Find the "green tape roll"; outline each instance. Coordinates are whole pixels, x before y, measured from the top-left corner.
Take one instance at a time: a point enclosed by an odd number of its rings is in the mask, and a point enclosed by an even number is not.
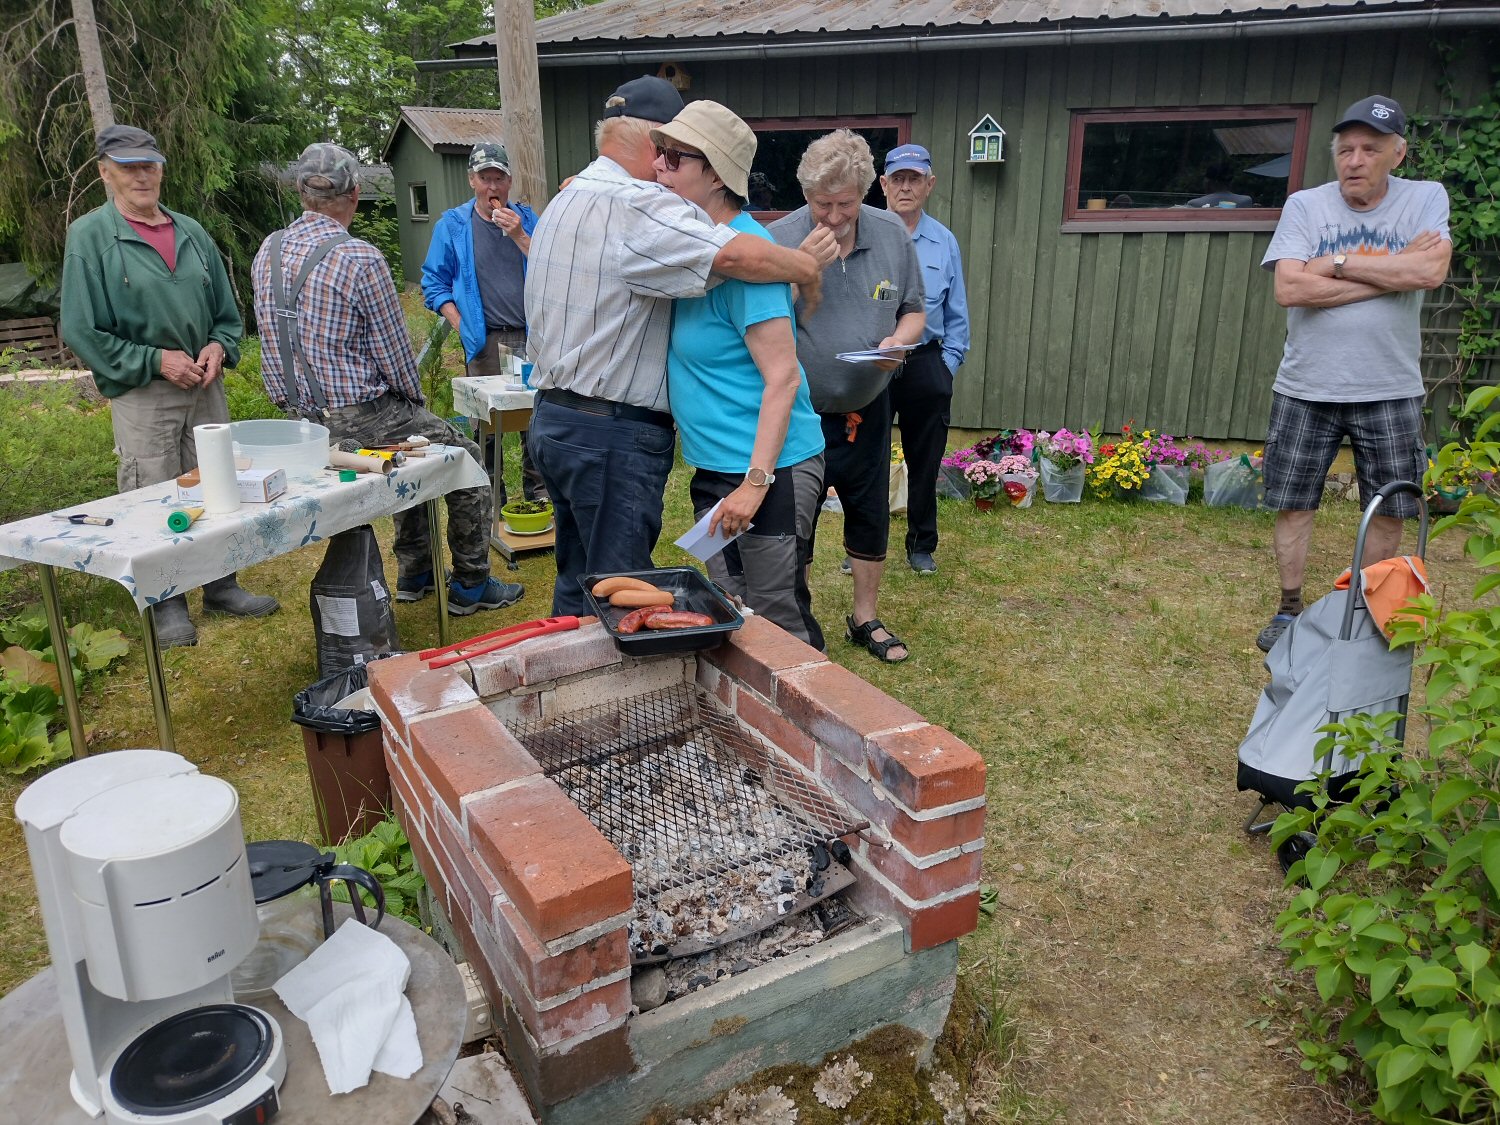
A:
[[[167,525],[170,530],[176,533],[182,533],[189,529],[194,521],[194,517],[188,510],[178,509],[171,512],[167,518]]]
[[[341,482],[352,482],[357,479],[358,473],[352,469],[344,469],[339,471],[339,478]]]

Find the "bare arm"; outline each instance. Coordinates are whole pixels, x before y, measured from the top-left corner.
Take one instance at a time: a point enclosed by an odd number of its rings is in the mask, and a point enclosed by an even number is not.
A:
[[[746,344],[765,382],[750,462],[751,466],[773,471],[783,448],[791,412],[801,380],[791,320],[783,317],[757,323],[746,329]],[[744,482],[722,502],[710,527],[711,533],[723,524],[727,533],[734,534],[750,522],[764,499],[768,489]]]
[[[461,320],[456,304],[452,301],[446,301],[438,310],[439,314],[445,319],[454,331],[459,331]]]
[[[1325,308],[1343,306],[1383,295],[1388,291],[1378,286],[1356,281],[1322,276],[1308,269],[1310,263],[1292,259],[1279,259],[1276,264],[1274,296],[1278,305],[1288,308],[1295,307]]]
[[[814,286],[821,278],[821,267],[813,256],[800,250],[789,249],[755,235],[740,233],[720,248],[713,260],[712,272],[722,276],[757,283],[788,282],[804,286]]]
[[[1343,271],[1345,279],[1376,286],[1385,291],[1398,292],[1435,289],[1443,284],[1448,274],[1453,244],[1433,231],[1426,231],[1415,237],[1400,253],[1383,255],[1352,253],[1347,256]],[[1333,258],[1325,255],[1307,263],[1308,269],[1322,276],[1331,278],[1333,274]]]

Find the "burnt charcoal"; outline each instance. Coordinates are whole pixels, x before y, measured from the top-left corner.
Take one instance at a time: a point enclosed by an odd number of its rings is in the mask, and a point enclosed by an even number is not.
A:
[[[829,849],[834,859],[842,864],[847,865],[851,862],[851,854],[849,846],[842,840],[833,840]]]
[[[818,877],[810,881],[807,889],[809,896],[816,898],[820,897],[824,892],[826,884],[824,878]]]
[[[668,945],[661,943],[651,946],[651,954],[654,956],[665,956],[668,952]]]
[[[830,856],[829,851],[822,843],[814,843],[809,851],[812,868],[816,873],[827,869],[830,863]]]
[[[687,983],[689,990],[697,990],[706,987],[712,983],[713,978],[703,974],[699,974],[690,978]]]
[[[759,787],[763,785],[761,777],[757,771],[748,768],[743,771],[741,776],[744,783],[752,786]]]
[[[794,880],[789,876],[784,876],[778,882],[779,891],[783,894],[791,894],[795,892],[796,888]]]

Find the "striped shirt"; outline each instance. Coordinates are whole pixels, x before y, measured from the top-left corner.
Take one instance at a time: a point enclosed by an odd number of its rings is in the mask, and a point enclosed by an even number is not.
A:
[[[331,250],[311,272],[297,299],[297,325],[302,348],[320,383],[330,409],[372,401],[389,392],[420,404],[423,398],[410,338],[388,266],[381,252],[367,242],[355,238]],[[286,407],[286,383],[277,340],[275,305],[267,239],[253,260],[254,309],[262,340],[261,371],[268,395],[277,405]],[[314,212],[305,212],[285,230],[282,245],[282,284],[290,288],[304,260],[321,242],[345,231],[335,220]],[[296,384],[302,406],[311,411],[314,401],[299,363]]]
[[[615,161],[601,156],[582,171],[545,209],[532,236],[525,289],[530,358],[535,365],[532,387],[564,389],[580,395],[662,411],[668,410],[667,363],[673,298],[703,296],[716,252],[738,234],[732,228],[715,226],[705,213],[658,184],[635,180]]]

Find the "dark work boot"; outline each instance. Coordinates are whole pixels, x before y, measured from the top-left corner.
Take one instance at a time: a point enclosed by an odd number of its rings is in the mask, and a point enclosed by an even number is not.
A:
[[[196,630],[190,619],[185,595],[177,595],[154,605],[151,610],[156,631],[158,647],[164,648],[196,646],[197,638]]]
[[[203,585],[204,608],[206,613],[248,617],[265,617],[275,612],[281,607],[276,599],[269,596],[252,594],[239,587],[235,573]]]

